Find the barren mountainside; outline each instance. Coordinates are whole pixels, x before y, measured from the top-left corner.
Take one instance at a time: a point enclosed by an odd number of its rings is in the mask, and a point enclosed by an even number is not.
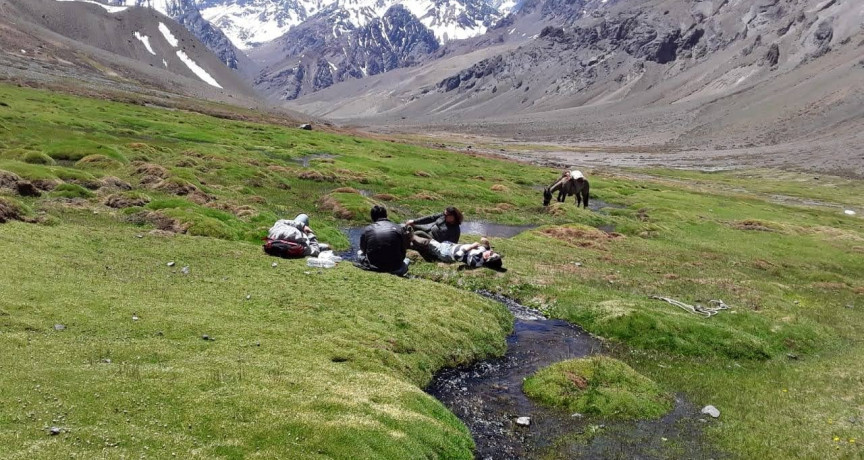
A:
[[[100,4],[93,2],[41,0],[0,0],[0,58],[4,62],[2,76],[8,79],[40,80],[73,78],[109,90],[122,87],[132,90],[147,88],[216,100],[242,99],[253,95],[250,86],[186,29],[168,17],[152,9]]]
[[[498,51],[488,47],[430,62],[419,68],[402,70],[358,84],[343,84],[300,99],[294,106],[319,115],[363,124],[437,127],[524,139],[661,146],[672,149],[710,147],[718,150],[773,146],[799,140],[809,142],[822,138],[818,148],[829,158],[847,158],[854,153],[847,148],[860,134],[864,118],[864,9],[858,1],[806,0],[712,1],[672,0],[588,2],[527,3],[522,11],[486,34],[489,39],[503,43]],[[507,46],[505,38],[539,16],[545,27],[528,41]],[[795,147],[802,157],[810,147]]]

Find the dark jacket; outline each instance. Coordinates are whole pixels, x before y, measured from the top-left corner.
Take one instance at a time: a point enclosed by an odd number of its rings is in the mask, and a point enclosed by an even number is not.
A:
[[[433,215],[416,219],[413,226],[415,230],[426,232],[435,240],[439,242],[447,242],[458,243],[461,235],[461,230],[458,224],[449,225],[446,223],[444,213]]]
[[[406,255],[409,239],[408,234],[403,226],[392,222],[387,219],[380,219],[366,228],[360,238],[360,247],[369,263],[372,270],[384,272],[391,272],[400,268]]]

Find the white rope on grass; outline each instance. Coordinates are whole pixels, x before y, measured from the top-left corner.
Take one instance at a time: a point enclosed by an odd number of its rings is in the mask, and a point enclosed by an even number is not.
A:
[[[698,304],[694,305],[690,305],[677,300],[665,297],[651,296],[652,299],[661,300],[683,309],[688,312],[702,316],[707,318],[715,315],[721,311],[730,309],[730,307],[721,300],[710,300],[709,304],[716,305],[712,307],[706,307]]]

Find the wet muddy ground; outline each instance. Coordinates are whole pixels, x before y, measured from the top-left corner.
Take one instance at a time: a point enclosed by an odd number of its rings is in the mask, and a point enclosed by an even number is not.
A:
[[[700,441],[702,427],[714,421],[701,417],[697,408],[678,397],[673,411],[660,419],[628,422],[606,421],[537,405],[522,393],[522,381],[537,370],[556,362],[605,352],[603,343],[580,328],[564,321],[546,319],[538,312],[527,308],[509,299],[486,292],[479,293],[505,304],[515,317],[514,332],[507,338],[508,350],[504,357],[477,363],[466,368],[448,369],[440,372],[429,386],[427,392],[441,401],[469,427],[476,444],[475,457],[483,459],[561,458],[632,459],[721,458],[716,454],[705,449]],[[516,417],[531,417],[530,426],[517,426]]]

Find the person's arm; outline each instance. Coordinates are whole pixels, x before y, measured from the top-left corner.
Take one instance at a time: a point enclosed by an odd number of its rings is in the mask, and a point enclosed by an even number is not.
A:
[[[470,251],[479,247],[479,243],[474,243],[470,244],[460,245],[455,253],[456,258],[461,259]]]
[[[423,217],[410,221],[414,226],[419,225],[427,225],[435,223],[437,220],[443,216],[443,212],[438,214]]]
[[[363,230],[365,231],[361,234],[360,243],[360,251],[361,249],[364,253],[368,252],[366,251],[367,243],[367,234],[368,230]]]

